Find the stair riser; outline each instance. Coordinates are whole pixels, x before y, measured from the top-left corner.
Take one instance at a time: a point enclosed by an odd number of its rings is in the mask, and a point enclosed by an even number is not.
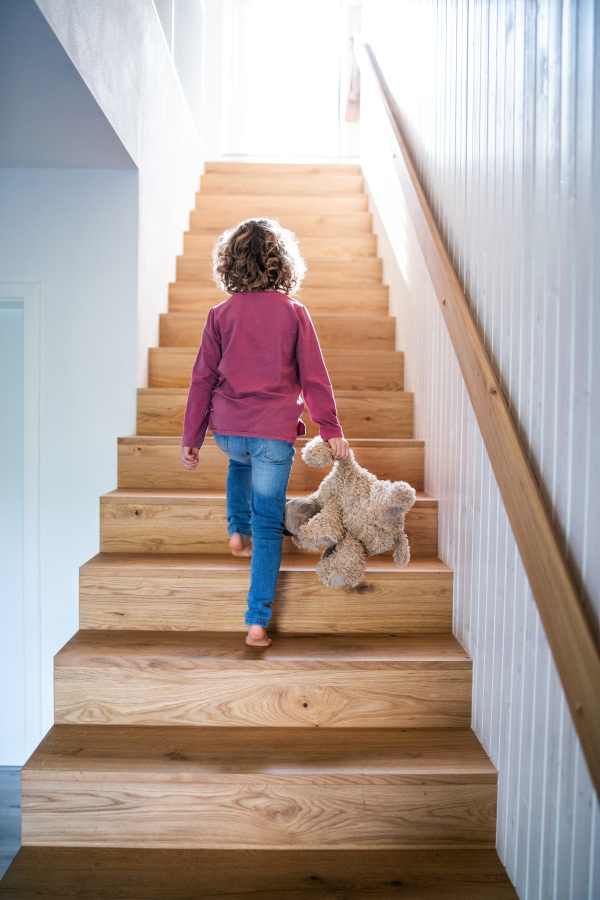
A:
[[[208,173],[201,177],[200,194],[213,194],[234,196],[249,195],[257,198],[272,196],[311,196],[315,198],[348,194],[360,194],[363,190],[363,178],[359,175],[283,175],[277,176],[267,175],[225,174]],[[255,215],[264,215],[258,209]]]
[[[395,350],[395,319],[386,317],[315,316],[314,325],[322,349]],[[206,319],[201,316],[192,314],[162,314],[160,318],[160,347],[182,347],[199,348]]]
[[[348,176],[362,176],[361,165],[353,163],[278,163],[232,162],[207,161],[205,165],[205,174],[218,173],[230,175],[236,174],[243,175],[280,177],[279,176],[299,175],[310,176],[316,175],[330,177],[339,175]]]
[[[227,457],[220,451],[212,439],[207,439],[201,451],[200,464],[194,473],[186,469],[180,463],[180,448],[178,444],[145,444],[120,443],[118,447],[118,488],[149,489],[213,490],[225,485],[228,463]],[[424,469],[424,447],[400,447],[396,450],[372,447],[354,449],[357,462],[384,480],[405,480],[418,491],[423,491]],[[307,466],[301,458],[301,443],[295,456],[288,490],[312,493],[317,488],[328,471]]]
[[[244,219],[259,216],[274,217],[282,220],[289,215],[345,215],[359,212],[368,213],[368,199],[365,193],[360,194],[316,197],[312,196],[288,195],[237,196],[217,195],[203,192],[196,195],[196,210],[215,212],[231,217],[230,226]]]
[[[347,439],[366,438],[411,439],[413,435],[413,395],[405,392],[370,392],[366,394],[336,391],[336,402],[338,417]],[[186,390],[139,389],[137,411],[137,435],[156,435],[181,437],[187,394]],[[318,435],[318,428],[310,419],[306,410],[303,417],[307,430],[307,436],[312,437]]]
[[[308,268],[308,272],[303,284],[304,289],[311,287],[354,287],[369,286],[381,287],[382,269],[382,260],[376,257],[363,257],[355,259],[350,266],[346,261],[315,259],[305,256]],[[184,256],[177,258],[177,281],[200,281],[210,285],[214,284],[212,270],[212,264],[209,256],[202,256],[197,239],[198,235],[186,234],[184,238]]]
[[[270,630],[279,633],[446,633],[452,630],[452,573],[409,573],[408,569],[392,573],[370,573],[358,588],[332,590],[324,587],[313,571],[280,571]],[[244,631],[245,598],[249,587],[249,572],[248,568],[241,570],[208,570],[195,574],[140,572],[134,575],[92,573],[83,569],[80,575],[80,628],[85,629],[171,630],[196,631],[200,623],[204,631]]]
[[[301,242],[307,237],[336,236],[370,235],[372,227],[372,215],[367,212],[351,212],[345,215],[325,215],[289,214],[282,216],[276,216],[282,226],[294,232]],[[240,221],[250,217],[247,213],[243,213],[239,218],[233,218],[230,212],[215,209],[214,211],[202,210],[193,210],[190,215],[190,233],[208,233],[215,238],[223,231],[234,226]]]
[[[377,253],[376,236],[369,234],[362,235],[305,237],[300,240],[300,249],[303,256],[308,260],[343,260],[347,263],[361,257],[376,257]],[[218,233],[206,234],[192,230],[194,253],[199,256],[211,256]]]
[[[414,779],[414,783],[370,783],[370,778],[350,777],[347,783],[318,784],[304,783],[245,783],[237,779],[205,783],[141,780],[131,784],[81,777],[74,785],[65,780],[23,783],[22,843],[26,846],[45,845],[54,846],[221,848],[304,849],[350,848],[363,849],[413,847],[493,847],[495,836],[496,790],[495,785],[460,783]]]
[[[229,538],[226,527],[224,498],[199,498],[190,503],[178,502],[174,497],[169,503],[147,502],[140,498],[136,502],[106,497],[101,498],[100,533],[100,552],[159,553],[227,553]],[[427,507],[415,507],[406,515],[406,531],[413,556],[437,556],[437,506]],[[284,539],[284,552],[294,552],[294,546],[290,537]],[[319,559],[316,555],[311,554],[308,558]]]
[[[388,315],[388,288],[381,286],[375,286],[367,289],[307,288],[297,293],[295,297],[309,309],[311,315],[337,315],[341,313],[360,316],[375,315]],[[169,284],[169,313],[194,313],[206,316],[210,308],[227,300],[228,294],[214,286],[204,282],[185,281]]]
[[[342,659],[330,662],[275,661],[268,669],[255,667],[250,662],[227,666],[186,658],[180,658],[180,667],[164,665],[149,652],[145,665],[137,666],[126,660],[116,667],[102,662],[55,666],[55,720],[56,724],[175,726],[348,727],[431,728],[468,727],[471,720],[471,661],[418,661],[398,664],[391,662],[349,662]]]
[[[398,351],[339,351],[325,350],[323,354],[334,390],[402,391],[404,384],[404,354]],[[192,369],[197,353],[197,348],[160,347],[149,349],[149,386],[156,388],[189,388]]]

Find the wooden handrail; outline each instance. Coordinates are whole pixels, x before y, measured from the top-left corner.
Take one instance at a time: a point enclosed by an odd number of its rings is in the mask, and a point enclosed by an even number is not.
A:
[[[375,80],[400,150],[399,178],[409,213],[431,278],[504,504],[582,747],[596,791],[600,798],[600,652],[584,610],[572,575],[562,552],[549,514],[505,398],[436,224],[401,133],[399,110],[370,46],[355,34],[354,50],[362,76]]]

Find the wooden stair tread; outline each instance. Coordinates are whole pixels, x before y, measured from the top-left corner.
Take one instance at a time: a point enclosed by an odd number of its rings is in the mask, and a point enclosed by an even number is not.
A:
[[[307,776],[314,779],[324,776],[397,776],[464,777],[495,783],[498,773],[470,728],[426,729],[348,729],[280,728],[230,727],[54,725],[22,769],[22,778],[26,781],[56,773],[93,772],[118,773],[123,776],[154,772],[161,777],[188,777],[250,774],[263,780],[283,776]]]
[[[333,900],[364,900],[393,897],[426,900],[516,900],[517,896],[494,849],[458,850],[365,850],[358,854],[355,850],[195,850],[47,847],[21,847],[0,886],[0,897],[22,900],[62,898],[66,900],[100,900],[197,900],[201,897],[217,897],[221,900],[259,899],[288,900],[323,897]]]
[[[302,174],[258,175],[219,173],[207,173],[201,177],[200,193],[236,196],[242,195],[267,196],[284,194],[318,198],[326,196],[362,194],[364,184],[362,175],[318,175]]]
[[[219,161],[207,161],[205,165],[205,173],[219,173],[253,175],[288,175],[292,174],[315,175],[352,175],[359,176],[363,174],[359,163],[335,163],[331,162],[317,163],[284,163],[278,162],[274,163],[254,161],[245,162]]]
[[[316,314],[312,319],[321,346],[325,352],[331,349],[395,350],[395,319],[382,315],[368,315],[370,316]],[[197,348],[201,340],[207,317],[201,313],[186,312],[184,313],[164,313],[160,315],[159,330],[160,347],[172,346]]]
[[[421,448],[425,447],[425,441],[405,438],[357,438],[352,440],[352,447],[363,448],[389,449],[391,451],[404,448]],[[174,436],[146,435],[128,435],[118,437],[116,441],[120,444],[164,445],[181,447],[181,439]],[[310,440],[304,437],[299,437],[296,442],[297,453],[301,452],[303,446]],[[209,436],[207,440],[215,440]]]
[[[471,668],[471,659],[452,634],[400,635],[381,634],[357,635],[322,634],[280,635],[271,646],[259,649],[247,647],[238,633],[194,632],[79,630],[55,656],[55,667],[83,666],[123,667],[134,665],[171,668],[217,667],[221,672],[227,668],[250,670],[268,670],[281,663],[299,666],[336,665],[340,663],[363,666],[384,663],[390,668],[424,666]]]
[[[162,571],[175,569],[195,575],[204,570],[230,570],[250,567],[250,558],[234,557],[230,554],[153,554],[111,553],[107,552],[97,554],[80,567],[80,572],[87,573],[96,570],[109,571],[117,573],[141,568],[151,570]],[[433,575],[437,577],[441,574],[452,580],[454,572],[438,557],[412,557],[407,567],[399,569],[388,556],[370,557],[366,563],[366,569],[368,574],[391,573],[400,579],[409,577]],[[280,571],[306,571],[314,573],[316,562],[315,558],[300,552],[297,554],[283,553]]]
[[[292,212],[277,216],[281,225],[294,232],[302,243],[303,238],[313,236],[367,235],[372,233],[372,215],[367,211],[350,211],[346,213],[333,212],[322,214],[316,213],[312,214]],[[197,209],[190,212],[190,232],[197,233],[211,234],[215,237],[236,223],[236,218],[227,209]]]
[[[175,500],[180,505],[188,503],[194,504],[204,499],[210,500],[225,499],[226,494],[224,489],[210,490],[156,490],[148,489],[140,490],[125,488],[119,488],[100,496],[101,501],[108,502],[121,499],[134,501],[170,504]],[[417,492],[417,498],[413,508],[428,508],[437,507],[438,503],[437,499],[432,497],[424,492]],[[306,496],[303,492],[293,491],[287,491],[288,499]],[[324,470],[324,478],[327,470]]]
[[[196,210],[212,210],[216,209],[229,212],[233,220],[232,224],[244,218],[260,216],[279,217],[288,213],[315,214],[345,214],[351,212],[368,212],[368,196],[363,193],[348,194],[333,196],[304,196],[297,194],[279,194],[275,195],[253,194],[236,195],[224,194],[219,195],[206,192],[197,192],[196,197]]]

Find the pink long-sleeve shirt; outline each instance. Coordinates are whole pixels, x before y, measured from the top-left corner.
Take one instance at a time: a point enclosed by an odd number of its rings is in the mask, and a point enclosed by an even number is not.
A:
[[[279,292],[239,292],[209,311],[196,361],[193,368],[184,422],[182,446],[201,448],[208,426],[215,433],[279,439],[292,442],[306,430],[300,417],[306,405],[324,440],[344,436],[338,419],[331,385],[314,327],[307,309],[302,304]]]

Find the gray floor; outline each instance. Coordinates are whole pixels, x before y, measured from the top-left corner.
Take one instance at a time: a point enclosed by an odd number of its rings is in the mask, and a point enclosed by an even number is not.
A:
[[[20,786],[20,767],[0,767],[0,878],[2,877],[19,848],[21,841]]]

